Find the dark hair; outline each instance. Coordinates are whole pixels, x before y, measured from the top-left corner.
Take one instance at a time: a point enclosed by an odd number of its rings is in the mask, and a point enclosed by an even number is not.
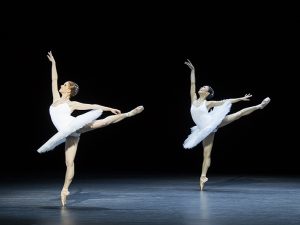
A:
[[[208,86],[208,92],[211,94],[208,95],[206,99],[208,100],[213,98],[214,96],[214,91],[211,86],[206,85]]]
[[[78,94],[79,90],[79,86],[74,82],[70,81],[67,82],[70,84],[71,93],[71,97],[73,97]]]

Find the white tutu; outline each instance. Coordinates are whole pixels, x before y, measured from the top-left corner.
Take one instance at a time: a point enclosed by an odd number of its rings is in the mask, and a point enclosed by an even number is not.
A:
[[[197,107],[192,104],[191,109],[191,114],[194,122],[197,125],[191,128],[191,133],[188,137],[184,142],[183,147],[187,149],[193,148],[197,145],[211,133],[215,131],[225,117],[229,112],[231,107],[231,102],[227,99],[222,105],[214,107],[212,110],[208,112],[205,102],[205,101],[199,106]]]
[[[44,144],[37,150],[39,153],[43,153],[49,151],[53,149],[57,146],[65,142],[67,136],[79,136],[80,134],[75,132],[77,131],[86,125],[92,122],[102,115],[102,110],[92,110],[76,117],[71,116],[71,111],[67,103],[64,103],[54,107],[52,105],[50,108],[50,113],[52,121],[58,130],[58,132],[54,135]]]

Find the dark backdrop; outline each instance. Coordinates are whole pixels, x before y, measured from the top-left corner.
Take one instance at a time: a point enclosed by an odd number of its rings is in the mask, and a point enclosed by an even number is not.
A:
[[[212,16],[207,17],[194,14],[187,17],[179,13],[166,14],[155,10],[150,13],[142,10],[129,13],[115,13],[105,16],[100,13],[71,13],[59,16],[53,12],[48,18],[43,13],[23,22],[21,16],[17,24],[11,20],[2,36],[3,50],[2,90],[3,138],[0,169],[2,175],[25,173],[35,175],[53,172],[63,174],[64,166],[64,158],[63,145],[48,153],[40,154],[35,151],[57,131],[51,122],[48,110],[52,100],[51,89],[51,65],[46,56],[51,49],[56,60],[60,84],[70,79],[80,85],[80,92],[73,100],[88,103],[94,103],[117,108],[125,112],[139,105],[144,105],[145,111],[136,117],[127,119],[117,124],[82,135],[76,159],[76,171],[100,174],[106,172],[177,173],[200,174],[202,158],[202,144],[190,150],[183,149],[182,144],[193,125],[189,110],[190,106],[190,69],[183,63],[189,58],[196,68],[197,88],[205,84],[211,85],[215,91],[215,99],[241,97],[248,93],[253,95],[250,102],[241,102],[233,105],[231,112],[260,103],[268,95],[272,100],[270,105],[217,131],[212,154],[212,165],[208,173],[299,174],[299,151],[294,144],[297,140],[292,129],[297,129],[297,113],[293,112],[298,100],[293,76],[298,76],[298,37],[295,27],[299,25],[297,18],[282,19],[279,15],[272,15],[264,13],[254,15],[241,13],[216,17]]]

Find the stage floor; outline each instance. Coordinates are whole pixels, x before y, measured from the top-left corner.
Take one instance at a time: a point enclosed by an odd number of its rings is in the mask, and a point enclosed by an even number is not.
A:
[[[0,191],[0,225],[14,224],[35,225],[92,225],[96,224],[111,225],[134,225],[139,224],[152,225],[199,225],[203,224],[208,225],[283,225],[300,224],[300,177],[242,176],[210,176],[204,191],[200,192],[199,188],[198,177],[170,176],[155,177],[151,176],[138,176],[117,178],[75,178],[70,189],[71,193],[65,208],[61,208],[59,195],[63,180],[53,179],[24,179],[17,181],[11,181],[1,182]]]

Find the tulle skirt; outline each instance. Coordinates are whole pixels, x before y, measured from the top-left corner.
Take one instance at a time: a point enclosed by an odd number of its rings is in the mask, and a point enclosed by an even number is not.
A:
[[[102,115],[102,111],[98,110],[92,110],[90,111],[85,113],[74,118],[68,125],[61,129],[37,150],[39,153],[43,153],[52,150],[57,146],[65,142],[66,138],[69,136],[79,136],[80,134],[75,132],[77,131],[95,120]]]
[[[202,124],[199,124],[191,128],[191,133],[184,142],[183,147],[187,149],[191,149],[197,145],[211,133],[216,131],[218,127],[225,117],[229,112],[231,107],[231,102],[229,101],[225,101],[222,105],[214,107],[209,113],[208,111],[209,119],[209,123],[207,123],[203,128]]]

